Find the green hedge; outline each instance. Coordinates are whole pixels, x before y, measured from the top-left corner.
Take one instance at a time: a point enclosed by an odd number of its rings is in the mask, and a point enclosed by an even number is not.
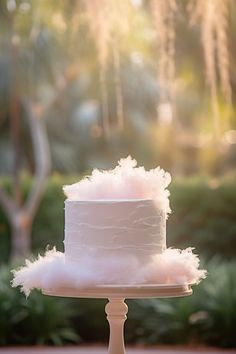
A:
[[[201,284],[193,288],[194,292],[192,296],[183,298],[139,300],[133,300],[127,301],[129,305],[128,321],[126,323],[126,343],[156,344],[194,344],[199,343],[216,346],[227,347],[236,347],[235,329],[236,317],[236,262],[214,259],[206,265],[208,276]],[[0,345],[33,344],[59,344],[73,342],[108,342],[108,326],[104,311],[105,301],[90,299],[67,299],[43,296],[39,291],[33,291],[27,299],[19,290],[10,287],[10,267],[2,266],[0,270]]]
[[[17,289],[11,288],[10,283],[12,276],[10,272],[10,268],[6,266],[2,266],[0,270],[0,345],[28,344],[26,345],[37,344],[53,344],[58,345],[69,342],[78,342],[80,338],[73,328],[72,321],[74,311],[69,302],[64,299],[47,297],[37,291],[33,291],[28,299]]]
[[[186,247],[191,246],[195,247],[197,252],[205,255],[209,258],[218,255],[228,258],[233,258],[236,254],[236,181],[234,177],[230,179],[223,179],[219,182],[208,180],[185,180],[174,183],[171,187],[171,205],[173,212],[169,219],[167,230],[167,241],[169,246],[175,246]]]
[[[177,247],[186,247],[191,246],[195,247],[197,252],[205,255],[209,258],[217,254],[227,258],[235,256],[236,252],[236,182],[231,178],[212,183],[212,181],[201,179],[186,179],[172,183],[171,188],[171,207],[173,211],[169,218],[167,226],[167,238],[168,246]],[[32,248],[35,253],[43,250],[49,245],[51,246],[56,245],[59,250],[63,249],[64,217],[64,197],[61,189],[63,184],[70,183],[78,180],[78,177],[73,177],[52,176],[47,182],[43,199],[34,222],[32,236]],[[8,261],[10,249],[10,231],[9,226],[3,211],[0,208],[0,257],[1,261]],[[22,188],[26,195],[31,181],[26,177],[23,181]],[[9,180],[3,179],[0,181],[6,189],[10,190],[11,186]]]

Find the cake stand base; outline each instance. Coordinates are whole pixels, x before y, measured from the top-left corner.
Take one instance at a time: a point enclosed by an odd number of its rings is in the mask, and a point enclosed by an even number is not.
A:
[[[128,307],[124,299],[162,298],[187,296],[192,294],[191,284],[187,284],[185,285],[149,285],[131,286],[123,285],[125,286],[112,285],[77,288],[66,288],[44,289],[42,291],[44,295],[65,297],[86,298],[107,298],[108,302],[105,307],[105,310],[109,324],[110,330],[108,354],[125,354],[124,337],[124,324],[127,317]]]

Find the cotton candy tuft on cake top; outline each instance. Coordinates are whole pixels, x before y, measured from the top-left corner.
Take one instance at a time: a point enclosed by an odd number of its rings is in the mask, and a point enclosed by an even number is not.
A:
[[[97,169],[93,170],[91,176],[86,177],[80,181],[71,185],[63,186],[64,193],[70,201],[90,200],[124,200],[141,199],[154,200],[159,208],[168,213],[170,212],[169,201],[169,191],[166,189],[171,181],[171,175],[159,167],[146,171],[144,167],[137,167],[137,161],[128,156],[129,157],[120,160],[115,168],[111,170],[101,171]]]

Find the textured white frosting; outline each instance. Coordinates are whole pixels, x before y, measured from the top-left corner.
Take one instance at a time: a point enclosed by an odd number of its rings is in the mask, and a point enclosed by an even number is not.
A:
[[[136,257],[138,261],[144,263],[148,262],[153,255],[162,253],[166,248],[166,213],[158,208],[153,200],[141,200],[115,200],[77,201],[65,200],[65,238],[64,242],[65,248],[65,260],[82,262],[84,255],[99,258],[109,256],[119,259],[124,255],[131,255]]]

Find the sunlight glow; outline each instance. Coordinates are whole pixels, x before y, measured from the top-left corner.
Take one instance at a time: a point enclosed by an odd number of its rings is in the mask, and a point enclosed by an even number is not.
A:
[[[169,102],[165,102],[158,105],[157,110],[158,114],[158,118],[159,122],[167,124],[170,124],[172,122],[173,116],[173,112],[171,104]]]

